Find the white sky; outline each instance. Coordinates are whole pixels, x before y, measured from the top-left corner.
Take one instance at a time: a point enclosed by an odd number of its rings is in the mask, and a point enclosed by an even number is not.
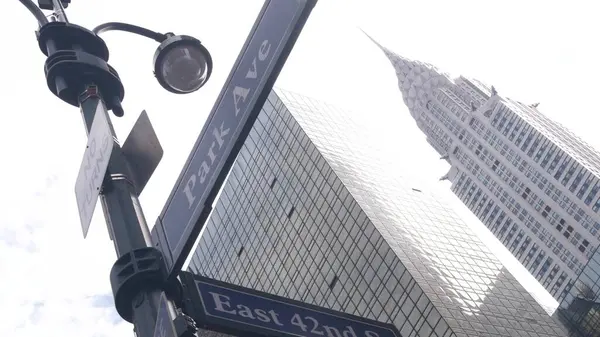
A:
[[[590,103],[596,95],[600,53],[596,43],[600,24],[595,18],[599,6],[596,1],[513,0],[497,1],[467,0],[428,0],[412,1],[390,0],[320,0],[276,85],[358,112],[374,114],[381,110],[396,111],[405,121],[398,125],[398,133],[405,137],[403,153],[413,153],[413,158],[405,158],[408,170],[418,173],[422,180],[434,182],[449,169],[429,147],[402,102],[393,69],[381,52],[356,29],[359,25],[383,44],[399,54],[431,63],[454,75],[463,74],[496,86],[500,93],[528,103],[541,102],[540,109],[550,117],[564,124],[598,149],[600,144],[597,134],[598,108]],[[17,0],[5,0],[0,28],[4,33],[0,64],[4,65],[0,96],[4,104],[3,120],[0,124],[0,141],[3,157],[0,172],[4,180],[4,193],[0,195],[0,316],[0,335],[19,337],[59,333],[63,336],[129,336],[132,326],[120,322],[113,309],[108,273],[116,257],[98,206],[87,240],[82,237],[74,194],[74,184],[86,141],[82,121],[77,108],[66,105],[47,90],[43,72],[44,56],[38,49],[34,34],[35,20]],[[171,31],[198,37],[209,48],[215,62],[213,77],[203,90],[188,96],[177,96],[163,91],[151,74],[152,57],[157,45],[154,41],[126,33],[110,32],[103,35],[112,51],[110,62],[119,72],[126,87],[125,118],[113,119],[120,140],[124,140],[141,110],[147,110],[164,147],[165,156],[141,197],[148,223],[153,224],[164,203],[262,4],[262,0],[174,0],[164,1],[74,0],[67,11],[70,21],[90,28],[108,21],[125,21],[162,32]],[[451,196],[447,184],[439,183],[440,188],[468,222],[479,228],[478,221]],[[529,281],[529,288],[540,287]],[[499,249],[501,255],[511,255]]]

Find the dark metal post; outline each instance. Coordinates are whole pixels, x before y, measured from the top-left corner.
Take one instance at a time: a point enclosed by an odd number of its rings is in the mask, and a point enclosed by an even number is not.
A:
[[[124,96],[124,89],[116,70],[107,64],[109,52],[103,40],[94,33],[80,26],[60,21],[45,23],[37,33],[40,49],[48,57],[45,64],[46,79],[50,91],[65,102],[80,108],[87,134],[91,132],[96,112],[106,114],[113,145],[102,187],[100,198],[109,233],[113,241],[118,258],[111,270],[110,279],[114,297],[116,310],[123,319],[134,324],[137,337],[154,337],[159,303],[166,305],[169,317],[162,318],[174,327],[170,330],[179,337],[189,336],[195,334],[195,324],[175,308],[177,303],[181,303],[181,285],[177,280],[167,281],[168,272],[162,252],[157,248],[152,246],[151,236],[139,202],[128,161],[118,142],[108,114],[110,110],[117,116],[122,116],[124,112],[121,103]],[[164,291],[167,300],[163,301],[161,296]]]
[[[105,43],[97,34],[96,30],[121,29],[152,38],[161,43],[155,57],[156,61],[164,56],[164,52],[180,47],[195,48],[201,55],[197,68],[203,71],[189,89],[183,82],[184,89],[171,87],[159,76],[159,83],[169,90],[180,94],[197,90],[208,80],[212,67],[211,56],[198,40],[190,37],[156,33],[141,27],[119,23],[111,23],[99,26],[94,32],[69,22],[64,10],[71,0],[38,0],[39,8],[30,0],[20,0],[36,18],[40,27],[36,33],[40,49],[47,57],[44,67],[48,88],[56,96],[68,104],[80,108],[89,142],[76,184],[76,192],[84,236],[87,232],[96,201],[100,198],[110,238],[114,243],[117,259],[110,272],[110,278],[116,310],[123,319],[134,324],[135,334],[140,337],[195,337],[197,329],[194,321],[178,308],[182,302],[182,289],[178,279],[168,279],[169,272],[162,253],[153,243],[138,197],[145,183],[135,179],[126,153],[131,154],[128,147],[124,152],[118,142],[107,111],[112,111],[118,118],[125,113],[121,104],[125,91],[117,72],[108,63],[109,51]],[[50,23],[40,8],[54,11],[54,19]],[[98,136],[102,138],[100,151],[97,145]],[[155,61],[155,67],[161,67],[161,62]],[[153,169],[146,172],[147,180]]]
[[[110,236],[113,240],[118,257],[128,256],[128,253],[138,251],[145,248],[152,247],[149,230],[133,185],[129,178],[130,174],[127,161],[122,152],[120,146],[116,145],[111,158],[101,196],[101,201]],[[159,296],[162,289],[150,285],[146,289],[140,288],[134,298],[134,303],[131,303],[132,315],[137,335],[141,337],[153,336]],[[102,105],[102,110],[97,111],[104,113],[108,113],[105,108],[99,92],[95,86],[88,86],[85,91],[80,97],[80,108],[87,132],[89,133],[98,105]],[[116,142],[116,136],[111,124],[111,130]]]

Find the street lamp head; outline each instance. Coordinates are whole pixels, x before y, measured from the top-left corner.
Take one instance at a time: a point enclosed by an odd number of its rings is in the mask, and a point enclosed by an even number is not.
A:
[[[190,36],[167,34],[168,38],[161,43],[154,55],[154,74],[161,85],[168,91],[179,94],[184,94],[194,92],[203,86],[208,80],[212,71],[212,59],[207,49],[202,45],[200,41]]]

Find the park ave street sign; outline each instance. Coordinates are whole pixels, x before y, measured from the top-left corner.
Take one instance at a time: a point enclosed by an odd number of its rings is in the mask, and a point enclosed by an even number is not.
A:
[[[91,129],[88,136],[88,140],[82,163],[76,180],[75,189],[76,199],[84,237],[86,237],[89,229],[92,218],[107,170],[111,155],[115,145],[106,110],[103,104],[99,103],[97,107]]]
[[[212,204],[226,176],[272,88],[274,83],[310,13],[317,0],[267,0],[264,5],[216,102],[171,193],[152,231],[153,242],[162,250],[171,278],[175,277],[183,264],[212,208]]]
[[[304,336],[325,337],[402,337],[394,325],[347,314],[289,299],[218,281],[186,272],[181,272],[180,276],[184,289],[184,296],[187,301],[184,306],[186,313],[194,319],[198,325],[211,330],[241,336],[259,336],[292,337]]]

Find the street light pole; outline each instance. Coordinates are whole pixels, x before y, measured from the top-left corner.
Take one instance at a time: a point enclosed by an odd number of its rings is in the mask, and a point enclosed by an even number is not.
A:
[[[39,0],[41,9],[53,9],[56,20],[49,22],[41,10],[30,0],[19,0],[36,18],[40,27],[36,33],[41,51],[48,57],[45,64],[45,74],[50,91],[65,102],[80,108],[86,131],[89,136],[98,114],[104,114],[107,125],[106,133],[112,146],[106,172],[95,172],[104,176],[100,189],[100,199],[110,236],[113,241],[118,258],[111,270],[110,279],[117,311],[122,318],[133,324],[137,337],[152,337],[157,334],[156,327],[158,309],[161,304],[167,308],[169,329],[178,337],[193,336],[197,330],[193,321],[177,309],[177,303],[181,303],[181,286],[179,281],[167,281],[168,272],[162,252],[153,246],[150,233],[139,200],[130,165],[118,142],[108,113],[111,109],[116,116],[123,116],[124,111],[121,105],[124,95],[124,89],[117,72],[107,63],[109,54],[107,46],[97,33],[108,30],[123,30],[152,38],[161,43],[155,55],[155,76],[164,88],[175,93],[188,93],[196,91],[205,84],[211,74],[212,62],[210,55],[197,39],[187,36],[177,36],[171,33],[161,34],[137,26],[120,23],[110,23],[97,27],[94,31],[69,23],[63,7],[71,1],[63,0]],[[168,300],[164,303],[161,299],[163,292]]]
[[[127,160],[122,151],[109,118],[109,122],[111,135],[115,142],[100,197],[105,218],[110,235],[113,241],[118,258],[111,271],[111,283],[115,297],[115,304],[120,315],[126,320],[134,324],[137,337],[149,337],[154,335],[155,322],[161,291],[174,295],[167,291],[164,282],[164,271],[162,253],[152,246],[150,234],[136,191],[131,179],[131,174]],[[84,85],[84,91],[77,97],[87,134],[89,133],[96,113],[109,114],[98,86],[91,82]]]

